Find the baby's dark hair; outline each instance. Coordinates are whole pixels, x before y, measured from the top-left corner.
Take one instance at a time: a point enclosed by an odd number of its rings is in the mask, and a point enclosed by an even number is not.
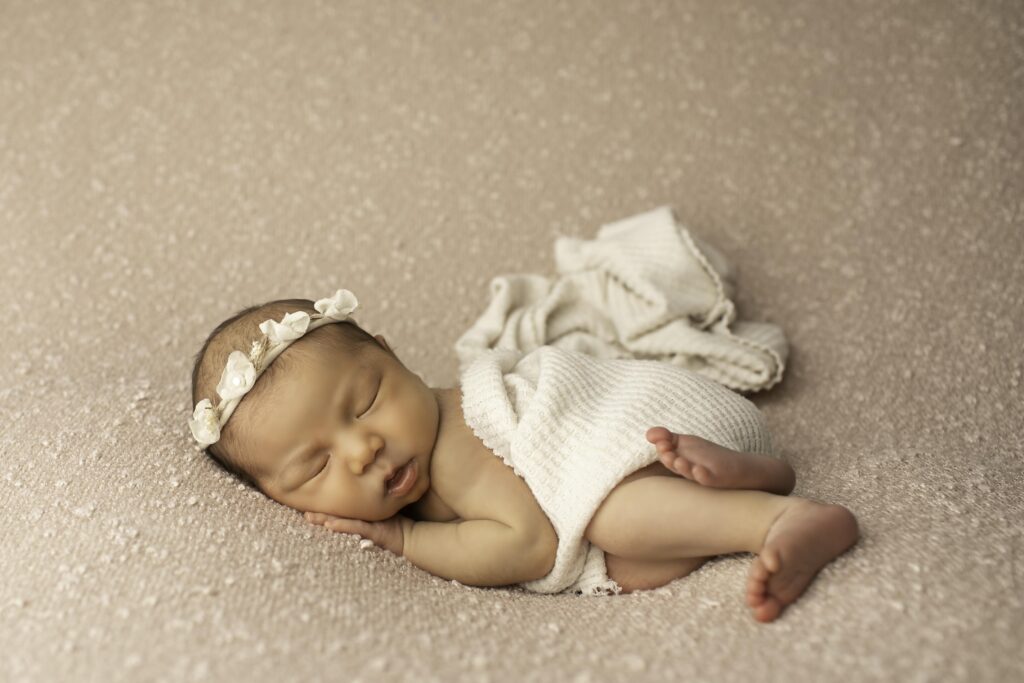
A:
[[[304,299],[280,299],[243,308],[216,326],[195,356],[192,374],[192,406],[207,397],[216,407],[221,401],[216,389],[231,352],[237,350],[248,355],[253,343],[263,335],[258,326],[267,319],[279,321],[288,313],[303,310],[311,314],[317,313],[313,301]],[[295,341],[265,369],[252,388],[241,400],[260,403],[274,394],[275,378],[294,362],[317,352],[330,351],[356,355],[366,346],[380,343],[351,318],[342,322],[326,324]],[[221,431],[221,438],[203,450],[221,470],[233,475],[256,490],[263,490],[251,473],[251,466],[242,454],[251,437],[249,425],[230,418]]]

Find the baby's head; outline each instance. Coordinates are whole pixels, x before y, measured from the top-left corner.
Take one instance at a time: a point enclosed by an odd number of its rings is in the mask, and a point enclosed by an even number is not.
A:
[[[277,501],[301,511],[314,511],[369,521],[387,519],[421,498],[430,489],[429,470],[441,421],[437,391],[427,386],[420,377],[404,366],[381,335],[370,335],[351,318],[309,331],[286,347],[263,371],[220,430],[220,438],[204,450],[218,466]],[[247,351],[263,334],[258,325],[269,318],[278,321],[295,310],[317,315],[313,301],[287,298],[245,308],[216,326],[196,355],[192,378],[192,405],[207,397],[215,406],[221,401],[216,388],[232,351]],[[410,489],[400,496],[387,491],[388,474],[408,463],[416,468],[416,480]]]

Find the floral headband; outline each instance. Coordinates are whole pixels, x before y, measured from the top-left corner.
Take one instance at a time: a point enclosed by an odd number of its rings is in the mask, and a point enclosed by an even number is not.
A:
[[[339,288],[332,297],[317,300],[314,306],[318,313],[311,315],[303,310],[286,314],[279,323],[269,318],[258,326],[264,334],[258,341],[254,341],[248,356],[240,351],[231,351],[216,390],[221,399],[220,403],[215,407],[209,399],[202,399],[195,407],[193,416],[188,423],[195,440],[205,447],[220,440],[221,429],[231,416],[243,396],[250,391],[261,374],[287,347],[307,333],[327,324],[345,321],[358,306],[358,300],[351,291]]]

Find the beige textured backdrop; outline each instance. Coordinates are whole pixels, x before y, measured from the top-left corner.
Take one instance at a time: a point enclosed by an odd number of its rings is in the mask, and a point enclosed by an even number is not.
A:
[[[536,681],[671,680],[1020,681],[1024,552],[1022,437],[1024,10],[1019,2],[393,2],[1,0],[0,10],[0,295],[5,311],[0,342],[0,681],[284,680]],[[749,555],[727,556],[660,590],[597,600],[463,587],[428,575],[405,560],[305,523],[298,514],[237,484],[199,456],[187,427],[191,358],[214,324],[242,306],[276,297],[318,298],[348,287],[364,302],[360,323],[387,336],[402,359],[436,387],[457,382],[453,342],[485,308],[489,278],[518,271],[552,275],[555,236],[592,237],[600,225],[663,204],[673,204],[684,223],[737,265],[739,317],[781,324],[793,348],[782,384],[752,399],[765,411],[778,449],[799,473],[796,494],[844,504],[858,513],[864,536],[774,625],[754,623],[742,599]]]

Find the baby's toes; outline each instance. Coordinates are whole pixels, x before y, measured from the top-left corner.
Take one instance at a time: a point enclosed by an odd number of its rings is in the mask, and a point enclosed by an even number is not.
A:
[[[766,568],[759,557],[755,557],[749,569],[748,574],[746,590],[747,596],[747,604],[751,607],[756,607],[764,602],[767,596],[767,584],[771,574]]]
[[[768,596],[762,604],[753,608],[755,620],[764,623],[773,621],[778,617],[784,606],[774,596]]]
[[[648,441],[653,443],[660,442],[667,442],[670,446],[674,446],[673,440],[674,434],[665,427],[657,426],[648,429],[645,435]]]
[[[689,479],[693,479],[692,467],[690,462],[674,452],[665,452],[661,453],[661,461],[668,469]]]
[[[690,465],[688,463],[692,478],[702,485],[709,486],[713,486],[715,482],[715,476],[712,471],[701,465]],[[684,460],[686,459],[681,457],[680,460]]]

